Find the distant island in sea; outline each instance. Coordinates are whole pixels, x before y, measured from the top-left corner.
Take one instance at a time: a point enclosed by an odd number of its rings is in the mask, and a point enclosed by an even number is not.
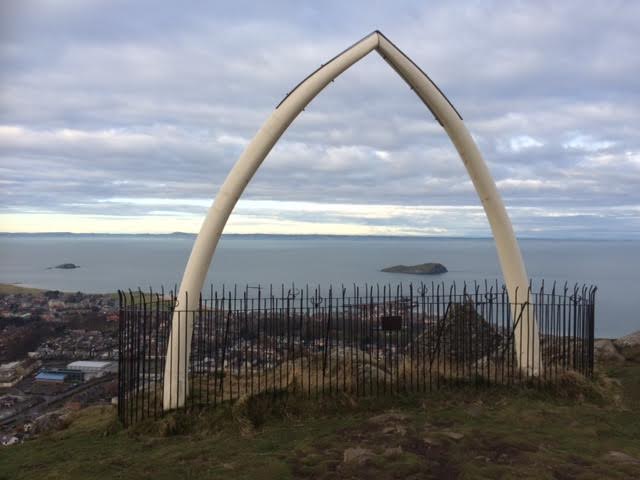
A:
[[[382,272],[393,273],[415,274],[422,275],[433,275],[445,273],[448,271],[446,267],[440,263],[422,263],[424,264],[412,265],[414,266],[398,265],[394,266],[385,268],[381,270]]]
[[[64,263],[62,264],[57,265],[54,267],[48,267],[48,269],[66,269],[64,270],[75,269],[80,268],[80,266],[73,263]]]

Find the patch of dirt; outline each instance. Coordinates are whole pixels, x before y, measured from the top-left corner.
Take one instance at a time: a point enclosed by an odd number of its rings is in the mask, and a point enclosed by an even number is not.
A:
[[[580,472],[582,470],[574,465],[564,465],[556,467],[552,470],[552,473],[554,480],[573,480],[577,479]]]
[[[589,467],[593,465],[593,462],[590,461],[584,458],[576,456],[577,455],[570,455],[568,459],[572,464],[582,467]]]
[[[527,454],[538,451],[540,449],[533,445],[522,442],[508,442],[498,437],[488,436],[487,435],[478,437],[469,451],[469,455],[473,458],[480,458],[492,463],[507,465],[521,464],[523,465],[532,463]]]
[[[604,457],[606,460],[617,463],[622,463],[629,464],[640,465],[640,460],[627,454],[623,452],[613,451],[609,451]]]
[[[449,450],[456,442],[452,440],[443,440],[439,438],[432,443],[425,442],[421,425],[410,422],[408,416],[392,413],[388,413],[376,416],[353,427],[342,428],[330,449],[326,437],[307,447],[307,451],[294,454],[289,460],[296,478],[341,478],[456,479],[461,473]],[[330,471],[324,469],[329,464],[333,467]]]
[[[407,439],[403,446],[404,450],[424,459],[426,469],[433,478],[442,479],[457,479],[460,473],[460,470],[451,457],[449,447],[445,444],[436,445],[427,443],[422,439],[415,437]]]

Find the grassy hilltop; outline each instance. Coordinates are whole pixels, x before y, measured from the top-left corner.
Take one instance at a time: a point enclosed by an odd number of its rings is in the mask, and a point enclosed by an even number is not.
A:
[[[32,295],[39,294],[45,291],[42,289],[27,287],[19,285],[14,284],[10,284],[0,283],[0,294],[4,295],[19,294],[34,294]]]
[[[553,479],[592,478],[640,478],[640,365],[631,364],[606,370],[609,376],[592,383],[569,375],[556,391],[458,388],[417,397],[376,399],[355,399],[344,396],[318,402],[300,401],[291,397],[274,402],[256,397],[235,405],[191,415],[175,414],[125,430],[118,426],[112,407],[93,407],[76,413],[66,428],[21,445],[0,449],[0,479],[102,479],[106,478],[155,479],[197,478],[262,479],[302,478],[520,478]]]

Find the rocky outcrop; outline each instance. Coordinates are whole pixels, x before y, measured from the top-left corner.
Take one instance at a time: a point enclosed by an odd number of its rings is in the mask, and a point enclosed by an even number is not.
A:
[[[625,357],[619,353],[614,344],[612,340],[608,339],[599,339],[594,342],[594,351],[595,359],[597,363],[624,363]]]
[[[35,433],[40,434],[63,429],[69,424],[68,416],[58,411],[54,411],[42,415],[35,419],[33,428]]]
[[[439,351],[448,359],[464,362],[468,362],[503,354],[504,349],[511,350],[511,342],[493,325],[484,318],[477,310],[473,301],[469,297],[462,303],[456,303],[449,306],[446,313],[441,320],[431,328],[427,329],[414,340],[413,344],[405,348],[409,352],[412,348],[426,350],[430,356],[437,356]]]
[[[376,456],[372,450],[366,448],[356,447],[346,449],[343,453],[343,463],[348,464],[354,464],[360,466],[364,465],[372,461]]]
[[[613,341],[613,344],[619,353],[628,361],[640,361],[640,330],[619,338]]]
[[[425,264],[413,265],[414,266],[398,265],[394,266],[385,268],[381,270],[382,272],[393,273],[418,274],[423,275],[429,275],[446,273],[448,271],[445,266],[439,263],[423,263]]]
[[[351,347],[344,347],[333,351],[330,355],[326,357],[326,361],[321,360],[322,365],[326,366],[328,375],[334,378],[340,378],[344,381],[345,375],[349,384],[357,383],[359,389],[367,390],[383,384],[390,384],[393,378],[370,354],[359,349]]]
[[[616,339],[596,339],[594,343],[594,354],[596,363],[603,364],[621,364],[626,361],[635,362],[640,362],[640,331],[638,331]]]

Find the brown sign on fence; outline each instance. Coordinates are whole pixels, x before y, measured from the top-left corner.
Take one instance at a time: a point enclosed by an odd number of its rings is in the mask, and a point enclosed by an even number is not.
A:
[[[383,331],[394,331],[401,330],[402,324],[402,317],[398,315],[391,315],[387,316],[381,316],[381,326]]]

